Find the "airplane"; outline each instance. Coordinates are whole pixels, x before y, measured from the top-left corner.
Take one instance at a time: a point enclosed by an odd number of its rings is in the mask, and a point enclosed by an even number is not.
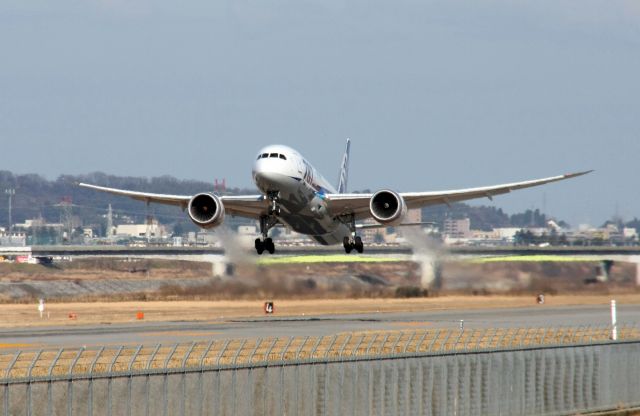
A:
[[[193,195],[166,195],[111,188],[83,183],[78,186],[128,197],[146,202],[180,206],[196,225],[207,230],[222,225],[226,214],[259,220],[261,238],[255,239],[255,250],[260,255],[266,251],[272,255],[275,251],[275,244],[268,234],[273,227],[284,226],[310,237],[322,245],[343,244],[346,253],[364,252],[364,243],[356,231],[364,225],[355,222],[372,217],[378,227],[412,225],[403,222],[408,209],[440,204],[450,205],[455,202],[485,197],[492,200],[494,196],[517,190],[577,177],[593,171],[586,171],[533,180],[490,186],[456,190],[417,192],[398,192],[388,189],[382,189],[374,193],[347,193],[351,141],[347,139],[345,151],[341,163],[337,188],[335,188],[295,149],[282,145],[271,145],[263,148],[256,156],[252,169],[253,181],[261,193],[254,195],[230,196],[204,192]]]

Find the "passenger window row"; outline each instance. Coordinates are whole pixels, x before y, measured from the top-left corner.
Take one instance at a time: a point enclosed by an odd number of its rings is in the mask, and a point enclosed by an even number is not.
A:
[[[264,158],[279,158],[285,160],[287,160],[285,155],[276,153],[263,153],[257,157],[257,160]]]

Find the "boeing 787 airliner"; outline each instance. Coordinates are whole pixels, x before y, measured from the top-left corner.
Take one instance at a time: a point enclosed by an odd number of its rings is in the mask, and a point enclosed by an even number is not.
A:
[[[287,146],[273,145],[263,148],[256,156],[252,172],[254,182],[262,194],[241,196],[228,196],[205,192],[194,195],[168,195],[117,189],[81,183],[80,186],[136,199],[142,201],[180,206],[197,226],[207,229],[221,225],[226,214],[259,220],[261,237],[255,240],[255,248],[258,254],[275,252],[275,246],[272,239],[268,237],[270,229],[278,225],[286,226],[297,232],[308,235],[320,244],[329,245],[342,243],[347,254],[352,251],[363,252],[363,241],[357,234],[359,220],[372,218],[381,226],[401,226],[408,209],[438,204],[447,204],[482,197],[489,198],[516,190],[545,184],[583,175],[591,171],[569,174],[534,180],[491,186],[456,190],[406,193],[385,189],[369,194],[362,193],[356,194],[346,192],[347,186],[350,144],[348,139],[342,161],[337,189],[332,186],[299,152]]]

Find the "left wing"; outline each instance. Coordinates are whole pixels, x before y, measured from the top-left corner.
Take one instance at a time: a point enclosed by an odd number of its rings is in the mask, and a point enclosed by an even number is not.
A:
[[[268,203],[263,195],[247,195],[245,196],[218,196],[224,205],[225,211],[230,215],[258,219],[268,211]],[[192,196],[149,193],[112,188],[82,183],[77,184],[82,187],[99,191],[127,197],[149,203],[157,203],[178,206],[185,210]]]
[[[591,170],[577,173],[568,174],[546,178],[506,184],[466,189],[442,191],[422,192],[398,193],[403,197],[408,208],[418,208],[431,205],[446,204],[484,197],[491,199],[495,196],[508,193],[512,191],[537,186],[581,176],[592,172]],[[325,195],[330,212],[335,216],[355,214],[357,220],[370,217],[369,204],[372,194],[367,194],[329,194]]]

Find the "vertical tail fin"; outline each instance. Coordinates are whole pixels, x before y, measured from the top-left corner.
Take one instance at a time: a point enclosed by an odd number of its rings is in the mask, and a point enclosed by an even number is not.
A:
[[[338,193],[347,193],[348,172],[349,168],[350,146],[350,140],[351,139],[347,138],[346,143],[346,148],[342,160],[339,175],[339,181],[337,189]]]

